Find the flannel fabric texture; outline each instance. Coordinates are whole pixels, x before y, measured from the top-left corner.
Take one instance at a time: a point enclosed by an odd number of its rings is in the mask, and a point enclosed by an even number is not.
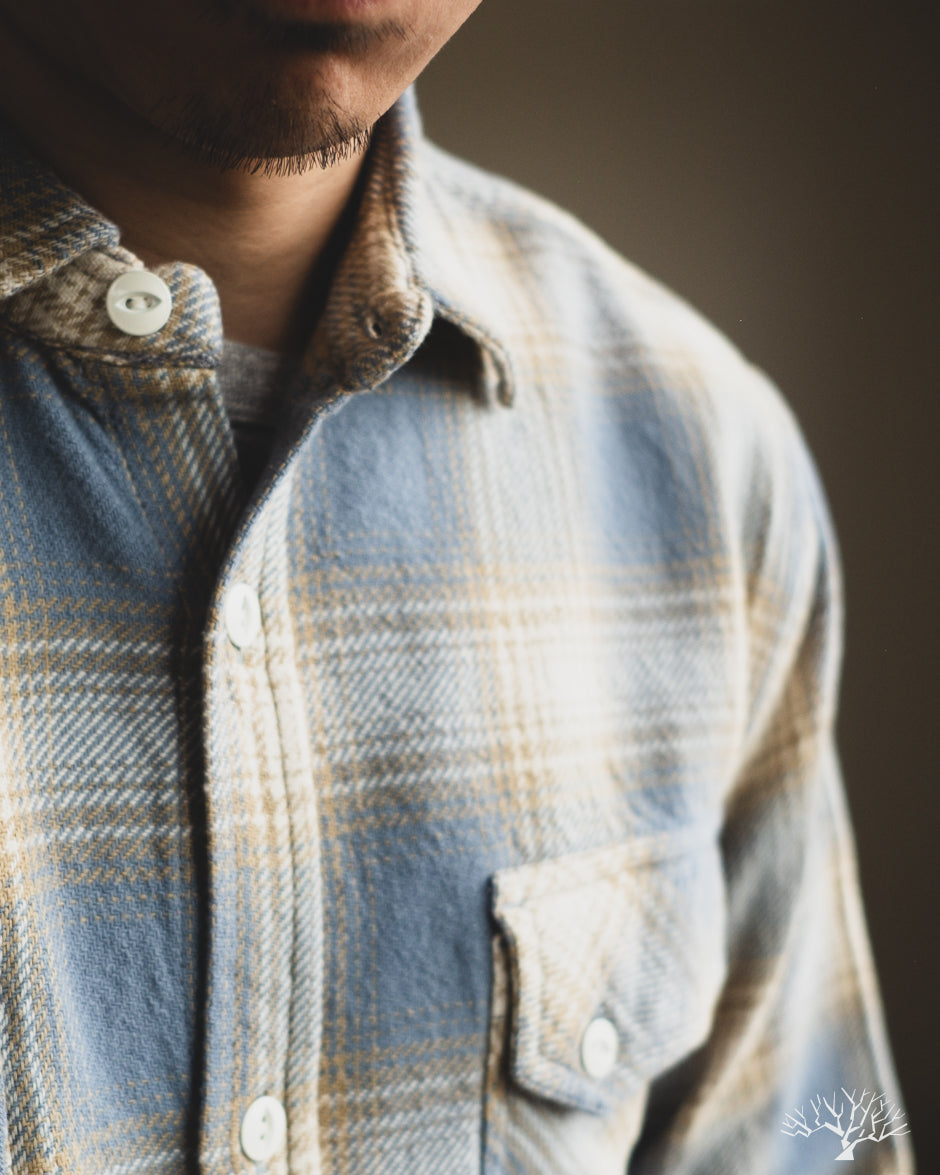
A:
[[[817,480],[791,416],[767,381],[692,311],[547,203],[448,157],[425,141],[409,94],[377,128],[356,225],[302,363],[287,391],[271,461],[259,485],[245,488],[216,377],[224,338],[217,292],[204,272],[182,263],[160,267],[174,306],[161,332],[135,338],[112,326],[104,302],[111,281],[139,264],[111,225],[3,131],[0,163],[0,1170],[18,1175],[230,1175],[693,1175],[827,1172],[838,1149],[829,1130],[794,1138],[780,1130],[785,1113],[842,1087],[897,1092],[865,930],[849,822],[831,738],[841,629],[835,545]],[[286,1108],[287,1146],[267,1162],[251,1163],[239,1144],[241,1116],[263,1094]],[[240,583],[260,600],[261,632],[240,648],[227,636],[226,601]],[[910,1173],[906,1137],[858,1145],[855,1171]],[[607,1052],[586,1061],[585,1031],[600,1019]]]

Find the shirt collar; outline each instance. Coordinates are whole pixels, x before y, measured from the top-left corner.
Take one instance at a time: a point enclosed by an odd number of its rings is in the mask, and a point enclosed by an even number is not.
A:
[[[34,157],[10,128],[0,122],[0,298],[8,298],[49,277],[86,252],[117,247],[119,236],[117,227],[105,219]]]
[[[360,209],[307,359],[322,372],[325,362],[342,389],[375,387],[417,351],[437,315],[461,329],[479,347],[481,389],[487,398],[510,404],[513,392],[512,367],[487,295],[491,282],[480,260],[459,248],[459,224],[438,191],[433,160],[426,151],[414,95],[409,90],[377,125],[369,155]],[[5,299],[3,315],[47,343],[99,353],[114,362],[215,364],[221,352],[221,320],[214,285],[200,269],[181,263],[157,267],[173,294],[174,313],[159,335],[136,338],[116,330],[105,313],[105,293],[116,276],[142,263],[120,245],[120,230],[33,156],[11,129],[0,124],[0,298]]]
[[[379,124],[375,135],[361,214],[346,260],[359,274],[347,286],[364,315],[377,314],[372,330],[409,319],[407,307],[428,298],[430,313],[454,324],[477,345],[480,353],[480,379],[485,397],[510,405],[515,390],[509,350],[503,341],[498,294],[483,250],[478,252],[467,242],[469,223],[463,203],[451,193],[438,170],[438,159],[424,138],[413,90],[408,90]],[[372,283],[372,276],[380,271],[390,278],[379,290]],[[344,320],[356,318],[351,306]]]

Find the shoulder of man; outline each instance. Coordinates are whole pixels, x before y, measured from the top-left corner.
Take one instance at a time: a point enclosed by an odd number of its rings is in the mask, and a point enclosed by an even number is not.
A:
[[[680,465],[687,464],[691,483],[705,490],[724,519],[760,560],[775,550],[794,556],[788,528],[801,540],[812,531],[836,564],[835,540],[814,464],[793,414],[774,383],[689,303],[620,255],[570,213],[513,182],[486,172],[423,140],[421,170],[435,220],[433,254],[443,260],[440,279],[447,299],[459,298],[508,355],[520,399],[535,394],[542,408],[550,407],[613,429],[631,452],[657,450],[681,480]]]

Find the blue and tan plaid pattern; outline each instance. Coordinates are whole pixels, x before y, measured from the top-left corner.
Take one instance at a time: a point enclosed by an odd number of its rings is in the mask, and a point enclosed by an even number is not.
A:
[[[0,150],[0,1170],[25,1175],[300,1173],[304,1175],[709,1175],[830,1171],[833,1147],[781,1133],[783,1114],[840,1085],[896,1090],[861,911],[851,836],[831,740],[841,625],[833,538],[813,471],[791,417],[767,382],[692,312],[547,204],[448,158],[423,141],[408,98],[385,119],[375,138],[359,221],[285,410],[271,468],[253,495],[243,485],[216,378],[223,332],[216,293],[204,273],[183,264],[162,267],[175,307],[162,333],[137,339],[119,333],[104,312],[108,283],[138,261],[120,247],[119,232],[4,134]],[[288,1114],[288,1153],[256,1167],[240,1152],[242,1112],[262,1093],[282,1100]],[[223,603],[236,582],[261,598],[262,635],[240,650],[226,638]],[[591,1076],[579,1052],[586,1027],[601,1016],[617,1029],[616,1065],[607,1076]],[[856,1171],[910,1173],[906,1138],[859,1145]]]

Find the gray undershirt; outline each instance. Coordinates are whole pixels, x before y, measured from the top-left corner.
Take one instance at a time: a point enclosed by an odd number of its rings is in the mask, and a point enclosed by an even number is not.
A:
[[[278,353],[225,339],[218,377],[225,406],[233,430],[235,446],[246,483],[251,490],[262,473],[269,457],[280,418],[286,384],[296,368],[296,362]]]

